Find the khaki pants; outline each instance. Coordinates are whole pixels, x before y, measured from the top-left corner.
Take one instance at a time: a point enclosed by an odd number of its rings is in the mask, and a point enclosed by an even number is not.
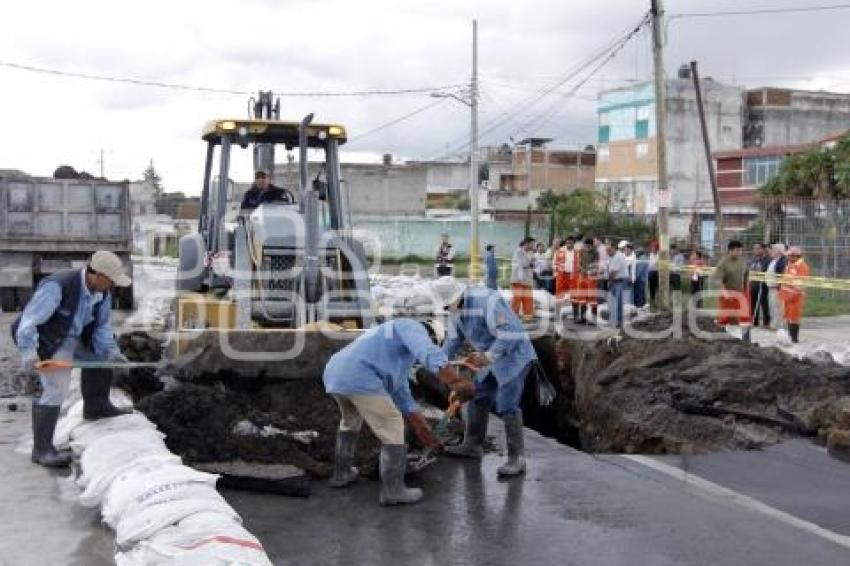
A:
[[[360,432],[364,419],[375,435],[383,444],[392,445],[405,444],[404,418],[389,396],[379,395],[357,395],[347,396],[335,394],[333,396],[339,407],[341,412],[340,430]]]

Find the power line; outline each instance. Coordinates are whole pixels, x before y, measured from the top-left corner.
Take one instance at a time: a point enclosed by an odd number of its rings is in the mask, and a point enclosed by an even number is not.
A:
[[[677,13],[668,15],[668,20],[687,18],[714,17],[744,15],[778,14],[825,11],[834,10],[850,9],[850,4],[837,4],[835,5],[826,5],[803,7],[777,8],[769,8],[745,10],[740,10],[705,12]]]
[[[363,133],[353,137],[348,141],[351,143],[393,126],[440,104],[445,102],[448,98],[439,98],[439,99],[421,107],[411,112],[380,125]]]
[[[163,88],[195,92],[232,95],[250,95],[255,94],[257,90],[228,89],[140,79],[125,77],[74,72],[35,66],[0,60],[0,66],[30,72],[70,78],[104,82],[130,84],[141,86]],[[462,87],[463,85],[444,85],[437,86],[397,89],[384,89],[353,91],[314,91],[292,92],[274,90],[275,95],[283,97],[345,97],[419,94]]]
[[[570,71],[553,84],[534,95],[521,101],[510,109],[512,114],[519,114],[529,111],[538,103],[577,76],[583,71],[598,61],[617,52],[643,28],[649,21],[649,13],[645,13],[637,23],[629,27],[624,34],[617,36],[614,41],[608,44],[574,69]],[[484,136],[503,126],[508,120],[504,119],[491,124],[483,129],[480,135]],[[468,148],[470,144],[467,142],[435,159],[443,159]],[[548,108],[544,113],[548,112]]]

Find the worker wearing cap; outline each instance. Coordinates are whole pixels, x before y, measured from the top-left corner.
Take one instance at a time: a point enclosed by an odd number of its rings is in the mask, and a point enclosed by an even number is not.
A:
[[[249,190],[245,193],[240,208],[243,211],[249,211],[255,209],[261,204],[271,202],[281,202],[286,204],[290,204],[294,203],[294,198],[290,191],[275,186],[271,183],[268,171],[258,169],[255,173],[255,180]]]
[[[743,258],[743,246],[740,241],[732,240],[727,245],[727,253],[718,264],[713,275],[720,285],[720,295],[718,299],[718,316],[715,322],[720,326],[727,326],[734,318],[743,330],[742,338],[745,342],[750,342],[751,312],[749,301],[748,278],[748,264]]]
[[[624,306],[628,299],[631,281],[629,270],[629,262],[625,253],[629,245],[625,239],[618,243],[616,253],[610,257],[608,265],[609,286],[611,298],[609,306],[609,319],[614,327],[623,328],[625,318],[624,311]]]
[[[442,332],[437,325],[427,325],[410,319],[396,319],[372,328],[331,357],[324,370],[323,379],[326,391],[334,398],[340,408],[341,416],[336,446],[334,471],[330,487],[345,487],[357,479],[358,471],[352,466],[357,436],[364,420],[382,444],[379,463],[381,483],[379,503],[383,505],[414,503],[423,498],[421,489],[408,489],[403,482],[407,458],[405,439],[405,420],[421,443],[427,447],[439,446],[410,391],[409,376],[414,363],[418,363],[463,397],[469,398],[472,394],[471,384],[463,381],[449,364],[446,356],[438,345]]]
[[[42,280],[21,314],[12,325],[13,337],[21,353],[23,369],[32,375],[37,375],[42,387],[41,397],[33,402],[33,462],[50,467],[65,466],[71,462],[70,451],[55,451],[52,440],[61,405],[68,393],[72,369],[66,365],[51,368],[39,363],[48,360],[63,362],[78,361],[111,361],[119,364],[128,363],[115,341],[110,321],[113,286],[126,287],[131,284],[120,258],[112,252],[100,251],[92,255],[86,267],[80,269],[60,271]],[[111,405],[109,395],[113,374],[112,369],[88,368],[81,371],[81,391],[84,402],[83,417],[90,420],[116,416],[128,412]]]
[[[437,277],[446,276],[454,275],[454,258],[455,254],[453,245],[450,242],[450,237],[448,233],[441,234],[441,242],[435,255],[435,273]]]
[[[800,323],[806,296],[805,289],[800,283],[800,278],[810,276],[810,268],[802,257],[802,249],[797,246],[792,246],[788,252],[788,261],[781,283],[779,293],[783,306],[783,314],[787,324],[789,336],[794,343],[799,342]]]
[[[523,423],[520,403],[526,378],[537,356],[522,323],[499,293],[479,286],[463,289],[455,281],[441,280],[431,285],[435,298],[449,313],[450,321],[443,350],[448,358],[454,357],[466,340],[477,350],[466,359],[469,364],[480,369],[476,375],[474,397],[469,404],[463,444],[446,447],[447,454],[463,457],[481,458],[491,407],[503,418],[508,454],[507,462],[496,470],[500,476],[515,476],[525,472]]]

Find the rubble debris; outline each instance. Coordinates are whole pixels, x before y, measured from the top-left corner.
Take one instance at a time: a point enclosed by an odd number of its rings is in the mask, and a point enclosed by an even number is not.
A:
[[[158,362],[162,359],[162,346],[159,340],[143,331],[134,331],[120,335],[118,339],[118,345],[126,357],[132,362],[143,362],[147,363]],[[115,385],[125,390],[135,402],[151,394],[162,390],[164,386],[157,375],[155,368],[134,368],[125,374],[119,373],[115,381]]]
[[[727,449],[752,449],[775,443],[788,436],[817,436],[828,441],[832,436],[836,452],[845,438],[841,433],[829,434],[841,417],[842,397],[850,395],[850,369],[828,360],[799,360],[775,348],[765,348],[728,338],[708,320],[700,320],[700,330],[717,334],[717,339],[699,338],[686,329],[682,337],[651,341],[624,337],[615,351],[600,342],[560,340],[556,347],[562,396],[558,409],[564,421],[557,425],[560,436],[573,432],[581,448],[592,452],[663,453],[699,453]],[[670,317],[657,317],[637,325],[644,330],[660,330],[671,325]]]

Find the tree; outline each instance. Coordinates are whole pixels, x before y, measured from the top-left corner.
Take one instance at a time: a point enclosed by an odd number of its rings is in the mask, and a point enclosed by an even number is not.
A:
[[[578,189],[568,194],[558,195],[543,193],[538,200],[538,206],[543,205],[551,207],[556,234],[563,235],[574,234],[615,237],[639,241],[647,239],[653,231],[653,227],[644,220],[629,214],[612,212],[612,205],[616,200],[611,195],[588,189]]]
[[[154,187],[154,191],[157,198],[161,196],[163,192],[163,188],[161,183],[162,179],[155,169],[154,166],[153,160],[151,159],[148,166],[143,173],[143,178],[144,182],[148,183]]]
[[[831,148],[818,146],[798,155],[785,159],[779,169],[777,175],[761,186],[759,191],[766,196],[776,196],[809,198],[821,200],[844,198],[850,195],[850,131]]]

